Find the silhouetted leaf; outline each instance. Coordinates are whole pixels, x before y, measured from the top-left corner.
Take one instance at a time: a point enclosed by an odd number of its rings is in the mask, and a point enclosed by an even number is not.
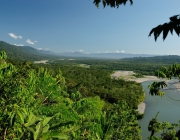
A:
[[[170,16],[170,20],[173,22],[178,20],[178,18],[176,18],[180,15],[175,15],[171,17]]]
[[[150,31],[149,35],[150,37],[153,32],[154,32],[155,28],[154,28]]]
[[[174,29],[177,35],[179,36],[180,34],[180,28],[176,26],[174,26]]]
[[[167,23],[166,23],[162,26],[164,27],[163,34],[163,40],[165,40],[167,36],[169,31],[169,27]]]
[[[103,0],[103,5],[105,8],[106,4],[105,0]]]
[[[133,0],[130,0],[131,6],[133,4]]]
[[[165,40],[167,36],[169,31],[170,31],[172,35],[173,33],[173,28],[178,36],[180,35],[180,18],[177,17],[180,15],[176,15],[171,17],[170,16],[170,21],[169,23],[165,23],[162,25],[160,25],[154,28],[150,31],[149,35],[150,37],[153,32],[154,34],[154,36],[155,42],[163,30],[163,40]]]
[[[103,7],[108,6],[115,8],[115,7],[119,8],[118,7],[123,4],[124,5],[129,1],[131,5],[133,4],[133,0],[94,0],[93,4],[94,3],[97,7],[99,7],[99,3],[103,2],[101,3],[103,3]]]

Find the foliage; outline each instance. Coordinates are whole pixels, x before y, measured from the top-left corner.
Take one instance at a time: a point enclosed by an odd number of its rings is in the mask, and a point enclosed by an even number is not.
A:
[[[55,66],[53,64],[49,67],[52,71],[56,70],[58,66],[60,67],[66,80],[67,90],[67,91],[71,96],[71,93],[76,93],[74,92],[79,91],[81,93],[83,97],[93,97],[98,95],[102,99],[110,103],[116,103],[119,101],[126,100],[130,107],[135,108],[137,108],[138,104],[144,100],[144,93],[141,84],[131,81],[125,81],[121,79],[117,79],[117,80],[110,77],[111,71],[93,68],[87,68],[75,66],[63,66],[59,65]],[[45,68],[48,65],[44,65]]]
[[[173,34],[173,30],[175,31],[178,36],[180,36],[180,15],[178,14],[179,15],[175,15],[169,18],[170,20],[170,22],[166,23],[162,24],[164,25],[159,25],[151,30],[149,34],[150,37],[153,33],[154,35],[154,37],[155,41],[156,41],[160,34],[163,33],[163,40],[165,40],[167,36],[169,31],[170,31],[171,34]],[[128,0],[94,0],[94,4],[98,7],[99,7],[99,3],[103,2],[103,7],[109,6],[114,8],[117,7],[117,8],[121,5],[123,4],[124,5],[126,4]],[[133,0],[129,0],[130,3],[133,4]]]
[[[137,78],[143,78],[144,77],[141,73],[137,73],[132,75],[135,76]]]
[[[112,7],[117,7],[117,8],[121,5],[123,4],[124,6],[127,2],[128,1],[131,3],[129,4],[133,4],[133,1],[131,0],[94,0],[93,4],[94,3],[98,8],[99,6],[99,5],[102,1],[103,7],[106,7],[106,5]]]
[[[179,37],[180,33],[180,15],[175,15],[171,17],[170,18],[170,22],[166,23],[162,24],[164,25],[159,25],[151,30],[149,34],[150,37],[152,33],[153,35],[154,33],[154,37],[155,41],[156,41],[160,34],[163,33],[163,40],[165,40],[167,36],[169,31],[170,31],[171,34],[173,34],[173,29]]]
[[[175,64],[172,65],[168,67],[161,66],[163,67],[159,70],[156,70],[155,73],[156,76],[160,78],[164,78],[171,79],[173,77],[177,77],[179,80],[180,76],[180,64],[175,63]],[[164,93],[161,91],[160,90],[167,86],[166,82],[164,81],[156,81],[154,82],[150,85],[149,86],[150,94],[153,95],[158,95],[162,96]]]
[[[160,91],[160,89],[164,89],[162,88],[167,87],[167,85],[165,81],[157,82],[156,81],[154,82],[148,86],[149,90],[149,92],[151,95],[155,95],[160,96],[164,95],[164,92]]]
[[[171,124],[167,122],[158,122],[157,119],[157,114],[156,117],[151,120],[148,128],[150,132],[151,130],[151,136],[148,138],[151,140],[159,139],[166,140],[176,140],[180,139],[180,125],[178,124]],[[174,77],[180,78],[180,64],[175,63],[175,64],[172,65],[168,67],[162,66],[162,68],[161,69],[156,71],[155,74],[157,77],[162,78],[170,79]],[[164,91],[161,90],[165,87],[167,87],[167,85],[165,81],[156,81],[149,85],[150,94],[153,95],[161,96],[164,95]],[[161,138],[160,138],[156,136],[155,135],[156,132],[160,132],[161,134]],[[173,100],[175,100],[174,98]]]
[[[44,68],[31,68],[31,63],[26,62],[19,67],[16,67],[11,64],[6,62],[6,56],[5,52],[0,52],[0,92],[1,90],[0,99],[0,139],[16,139],[21,140],[25,139],[34,140],[38,140],[42,139],[44,140],[67,139],[137,139],[141,139],[140,132],[140,127],[137,118],[137,112],[132,109],[125,101],[118,102],[113,104],[104,111],[105,102],[98,96],[88,97],[83,97],[79,91],[67,92],[67,88],[66,83],[61,71],[56,74],[53,74]]]
[[[170,124],[169,122],[164,122],[166,121],[160,122],[158,121],[157,116],[159,112],[158,112],[154,118],[149,122],[148,130],[151,131],[151,136],[147,139],[152,140],[176,140],[180,139],[180,124],[176,124],[174,123]],[[161,137],[158,137],[154,135],[158,132],[161,133]]]

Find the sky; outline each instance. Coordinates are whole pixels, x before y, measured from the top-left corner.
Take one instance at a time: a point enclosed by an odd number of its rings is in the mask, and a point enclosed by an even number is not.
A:
[[[121,53],[144,54],[178,55],[180,55],[180,39],[174,31],[173,35],[169,34],[164,42],[161,35],[155,43],[154,36],[148,37],[150,30],[158,25],[169,21],[169,17],[180,14],[179,8],[180,2],[179,0],[153,0],[149,1],[143,0],[135,0],[132,6],[128,1],[125,6],[121,6],[118,8],[112,8],[108,7],[104,8],[101,3],[99,9],[93,4],[93,0],[0,0],[0,40],[12,44],[19,46],[30,46],[37,49],[48,50],[58,53],[63,52],[72,52],[76,51],[86,53]]]

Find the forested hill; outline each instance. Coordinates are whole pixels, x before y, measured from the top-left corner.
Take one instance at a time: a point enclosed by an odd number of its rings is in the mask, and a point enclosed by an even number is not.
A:
[[[127,62],[143,63],[152,63],[150,64],[156,63],[167,64],[180,63],[180,56],[176,55],[164,55],[166,56],[162,56],[146,57],[141,57],[125,58],[121,59],[122,61]]]
[[[8,58],[13,59],[14,61],[14,59],[19,61],[23,61],[27,60],[28,61],[32,61],[46,59],[50,59],[55,58],[54,56],[41,53],[36,49],[33,48],[28,46],[20,46],[12,45],[2,41],[0,41],[0,51],[5,51],[7,54]]]

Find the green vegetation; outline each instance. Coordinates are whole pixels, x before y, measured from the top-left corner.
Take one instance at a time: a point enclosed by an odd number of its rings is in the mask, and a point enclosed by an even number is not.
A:
[[[164,66],[169,66],[174,63],[180,63],[180,56],[171,55],[169,56],[165,56],[145,57],[139,57],[118,59],[114,59],[109,60],[103,59],[83,58],[73,58],[72,57],[73,61],[66,57],[57,56],[53,56],[49,54],[44,54],[39,52],[35,49],[30,47],[24,46],[25,47],[19,46],[11,45],[2,41],[0,41],[0,51],[4,50],[7,53],[8,59],[7,61],[16,65],[20,62],[28,61],[32,62],[40,60],[48,60],[48,66],[46,67],[55,67],[58,69],[63,66],[72,66],[87,67],[95,69],[101,69],[114,71],[115,70],[122,70],[133,71],[136,73],[140,73],[143,75],[154,75],[154,71],[161,68],[162,64]]]
[[[160,70],[156,70],[155,73],[156,76],[160,78],[171,79],[171,78],[175,78],[175,77],[179,79],[180,79],[180,64],[174,64],[168,67],[162,66]],[[158,82],[153,82],[150,86],[149,84],[150,93],[151,95],[155,95],[160,96],[164,95],[164,92],[161,90],[165,87],[167,87],[166,81],[164,80],[162,80]]]
[[[31,47],[27,46],[18,46],[12,45],[2,41],[0,41],[0,51],[6,51],[7,55],[9,59],[23,62],[24,61],[29,61],[33,62],[33,61],[45,59],[46,61],[46,59],[50,60],[60,58],[58,57],[39,53],[37,50]]]
[[[76,59],[72,61],[67,59],[61,60],[56,60],[48,62],[49,63],[45,66],[49,68],[51,68],[52,67],[57,69],[66,66],[86,66],[92,69],[96,69],[113,71],[118,70],[133,71],[136,73],[140,73],[143,75],[154,75],[154,71],[161,68],[162,64],[164,66],[169,66],[173,63],[180,63],[180,56],[158,56],[156,57],[146,57],[130,58],[126,58],[119,60],[107,60],[97,59],[93,59],[85,58],[87,59],[81,58],[76,58]],[[42,65],[41,63],[40,65],[44,67],[43,63]]]
[[[137,78],[143,78],[144,77],[141,73],[137,73],[132,75],[135,76]]]
[[[141,84],[131,81],[125,81],[121,79],[116,80],[111,78],[110,75],[112,71],[100,69],[79,67],[78,65],[71,66],[71,65],[53,65],[48,64],[50,65],[40,65],[42,66],[49,69],[53,72],[58,73],[58,69],[60,68],[66,80],[67,90],[67,91],[70,95],[73,92],[79,91],[82,95],[84,97],[90,96],[93,97],[98,95],[100,98],[110,103],[118,103],[116,102],[121,101],[125,100],[128,103],[131,108],[137,109],[137,105],[144,100],[144,93]]]
[[[171,124],[168,122],[159,122],[157,119],[157,118],[158,113],[150,122],[149,125],[148,130],[151,131],[151,136],[148,138],[151,140],[159,139],[166,140],[176,140],[180,139],[180,124]],[[155,73],[156,76],[160,78],[170,79],[173,78],[180,78],[180,64],[174,63],[176,64],[171,65],[168,67],[162,66],[161,69],[157,70]],[[160,80],[162,81],[154,82],[150,85],[149,86],[149,93],[152,95],[158,96],[162,96],[165,94],[165,90],[168,90],[168,88],[164,89],[164,87],[167,87],[166,81],[164,79]],[[156,133],[159,132],[161,133],[161,137],[156,136]],[[175,101],[180,101],[175,99],[174,99],[170,97],[171,99]]]
[[[123,139],[127,140],[132,139],[139,140],[141,139],[140,132],[140,127],[137,118],[137,112],[123,100],[108,104],[108,108],[106,102],[96,95],[83,97],[79,90],[73,90],[68,87],[61,71],[57,72],[50,71],[45,68],[39,68],[32,65],[32,63],[27,62],[17,66],[11,64],[6,61],[7,57],[5,52],[0,52],[0,92],[1,90],[0,99],[0,139],[22,139],[37,140],[44,139],[42,140],[69,139],[102,139],[106,140],[113,139]],[[121,83],[126,85],[124,88],[130,85],[124,81],[120,81]],[[87,82],[88,79],[84,79],[86,84],[93,84]],[[105,80],[109,80],[105,74]],[[119,85],[119,81],[113,83]],[[85,71],[88,76],[89,71]],[[81,77],[81,73],[76,73]],[[90,73],[97,72],[98,74],[98,71],[93,71]],[[80,79],[76,82],[79,83]],[[73,77],[73,74],[69,75]],[[74,78],[69,78],[70,80]],[[133,93],[132,96],[134,98]]]

